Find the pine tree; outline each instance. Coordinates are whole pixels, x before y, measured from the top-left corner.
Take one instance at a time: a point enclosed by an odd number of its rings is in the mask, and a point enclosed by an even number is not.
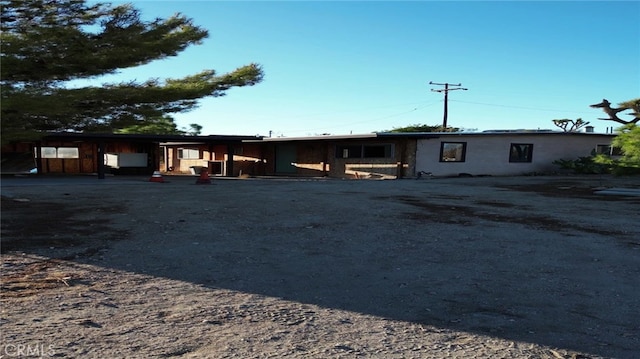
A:
[[[78,88],[68,87],[69,81],[116,73],[120,69],[135,67],[177,55],[189,46],[198,44],[209,35],[206,30],[194,25],[192,20],[178,14],[166,19],[141,20],[139,11],[129,4],[115,6],[103,3],[89,5],[83,0],[1,0],[1,35],[2,49],[0,70],[2,131],[2,142],[18,139],[36,138],[47,131],[112,132],[132,126],[144,126],[146,120],[153,122],[167,114],[186,111],[195,107],[199,98],[222,96],[232,87],[258,84],[264,78],[261,66],[254,63],[240,67],[231,72],[219,75],[213,70],[207,70],[179,79],[152,79],[142,82],[135,81]]]

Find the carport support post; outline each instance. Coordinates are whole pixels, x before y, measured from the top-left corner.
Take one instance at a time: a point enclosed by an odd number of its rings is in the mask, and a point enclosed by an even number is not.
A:
[[[105,179],[105,168],[104,161],[105,149],[105,145],[102,141],[98,143],[97,152],[97,161],[98,179]]]
[[[228,144],[227,147],[227,157],[226,172],[226,176],[228,177],[232,177],[234,176],[233,167],[233,163],[234,161],[233,156],[234,152],[234,148],[232,144]]]
[[[36,145],[36,150],[35,159],[36,163],[37,173],[39,175],[43,174],[42,150],[42,142],[37,140]]]

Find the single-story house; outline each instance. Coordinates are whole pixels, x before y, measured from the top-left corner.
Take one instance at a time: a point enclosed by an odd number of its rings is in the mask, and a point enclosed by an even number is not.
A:
[[[13,143],[2,147],[2,173],[16,172],[18,162],[29,168],[37,168],[37,173],[97,174],[102,178],[105,173],[122,174],[151,174],[155,171],[171,174],[199,174],[202,168],[208,169],[210,175],[225,176],[253,175],[258,176],[287,176],[353,178],[379,178],[384,179],[411,178],[424,173],[435,176],[478,175],[517,175],[552,172],[558,169],[552,162],[559,159],[575,159],[595,152],[609,153],[614,135],[589,132],[563,132],[547,130],[506,131],[423,133],[375,133],[355,135],[330,135],[324,136],[264,138],[256,136],[231,136],[221,135],[199,136],[161,135],[53,133],[37,141]]]

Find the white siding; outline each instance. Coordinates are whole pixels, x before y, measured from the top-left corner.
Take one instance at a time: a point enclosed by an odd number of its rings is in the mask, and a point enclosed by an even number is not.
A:
[[[609,144],[614,136],[597,134],[534,134],[528,135],[503,133],[497,134],[488,134],[445,134],[438,138],[424,139],[418,140],[416,155],[416,171],[430,172],[435,176],[453,176],[462,173],[467,173],[473,175],[520,175],[535,172],[550,172],[560,170],[552,162],[559,159],[574,159],[584,156],[589,156],[598,144]],[[466,142],[466,158],[464,162],[440,162],[440,148],[442,142]],[[528,143],[533,144],[532,162],[509,162],[509,154],[512,143]]]

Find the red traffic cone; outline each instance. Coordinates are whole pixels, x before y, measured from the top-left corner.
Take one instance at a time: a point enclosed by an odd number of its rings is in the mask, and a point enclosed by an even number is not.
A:
[[[200,177],[196,180],[196,184],[211,184],[211,181],[209,177],[208,169],[204,168],[200,171]]]
[[[154,171],[152,176],[149,181],[151,182],[155,182],[162,183],[164,182],[163,178],[160,172],[161,171]]]

